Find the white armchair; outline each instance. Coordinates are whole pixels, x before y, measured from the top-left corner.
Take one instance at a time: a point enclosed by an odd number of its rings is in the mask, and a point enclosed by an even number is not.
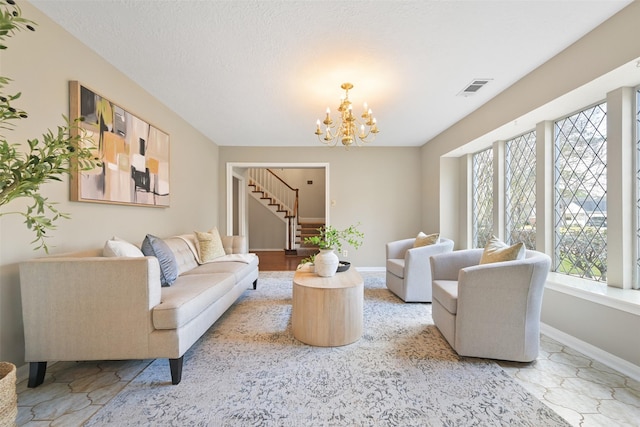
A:
[[[530,362],[537,358],[539,350],[540,328],[540,314],[544,287],[551,261],[548,255],[527,249],[524,259],[479,265],[483,248],[457,251],[431,257],[431,265],[433,284],[433,297],[432,312],[434,323],[458,355],[524,362]]]
[[[386,287],[405,302],[432,302],[432,286],[431,269],[429,258],[433,255],[452,251],[454,244],[452,240],[440,237],[440,243],[414,248],[415,237],[386,243]]]

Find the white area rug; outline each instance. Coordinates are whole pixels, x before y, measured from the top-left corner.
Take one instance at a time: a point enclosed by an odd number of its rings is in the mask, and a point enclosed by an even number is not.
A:
[[[293,337],[290,328],[292,272],[276,273],[261,273],[257,291],[250,290],[186,353],[182,382],[176,386],[170,385],[168,360],[156,360],[89,421],[86,425],[226,426],[568,426],[566,422],[520,386],[494,362],[481,359],[459,358],[448,345],[431,320],[431,304],[406,304],[387,291],[382,273],[362,273],[365,280],[364,335],[358,342],[344,347],[323,348],[304,345]]]

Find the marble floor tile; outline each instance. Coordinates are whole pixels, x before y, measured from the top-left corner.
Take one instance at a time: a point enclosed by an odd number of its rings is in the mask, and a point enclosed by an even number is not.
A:
[[[611,426],[627,427],[638,427],[640,423],[640,393],[638,389],[639,382],[625,376],[611,368],[549,338],[542,335],[540,355],[537,360],[530,364],[515,364],[507,362],[498,362],[509,374],[521,383],[524,387],[574,426],[581,427]]]
[[[56,363],[47,368],[47,373],[43,384],[33,389],[28,388],[26,380],[18,384],[18,409],[17,426],[31,427],[50,426],[61,426],[68,427],[81,426],[115,396],[134,378],[150,364],[152,360],[135,361],[64,362]]]

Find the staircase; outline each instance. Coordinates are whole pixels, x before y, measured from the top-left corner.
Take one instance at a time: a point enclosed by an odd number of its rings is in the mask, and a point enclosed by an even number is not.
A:
[[[298,214],[299,190],[293,188],[285,182],[272,171],[268,169],[249,168],[248,173],[248,184],[252,196],[258,200],[275,215],[286,223],[286,245],[285,252],[295,254],[295,231],[297,230],[299,217]]]
[[[292,210],[287,206],[286,206],[276,198],[267,190],[260,186],[260,184],[251,181],[248,185],[252,188],[251,190],[252,194],[254,194],[256,198],[260,200],[262,204],[268,207],[272,212],[276,213],[279,217],[284,219],[293,218],[294,214]]]
[[[300,222],[298,225],[296,235],[296,243],[297,247],[296,254],[302,256],[309,256],[317,253],[319,249],[318,247],[304,242],[305,237],[311,237],[319,234],[318,229],[324,226],[324,223],[312,222]]]
[[[249,168],[248,173],[248,184],[252,196],[271,211],[275,215],[286,223],[286,238],[287,246],[284,251],[288,255],[296,255],[307,256],[317,253],[318,248],[303,242],[305,238],[318,234],[318,228],[322,227],[325,223],[311,222],[300,222],[298,210],[299,190],[292,187],[279,177],[270,169]]]

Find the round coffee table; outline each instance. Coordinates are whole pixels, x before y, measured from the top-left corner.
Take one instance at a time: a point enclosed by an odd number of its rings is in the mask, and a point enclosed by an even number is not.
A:
[[[332,277],[320,277],[308,269],[304,268],[296,271],[293,280],[292,318],[292,331],[295,338],[302,342],[310,345],[327,347],[347,345],[356,341],[361,337],[363,326],[363,309],[364,289],[362,276],[353,268],[339,273]]]

